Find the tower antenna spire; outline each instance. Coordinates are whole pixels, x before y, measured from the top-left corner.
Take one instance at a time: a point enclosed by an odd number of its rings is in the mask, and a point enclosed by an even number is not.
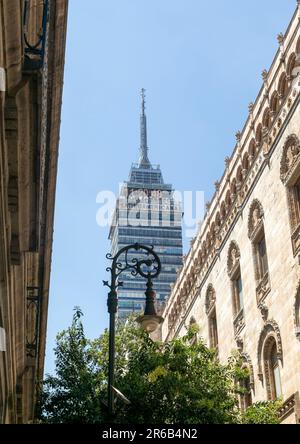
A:
[[[146,91],[143,87],[141,90],[142,106],[142,115],[145,115],[145,102],[146,104],[145,97],[145,93]]]
[[[145,102],[146,104],[145,97],[145,90],[143,87],[141,90],[141,95],[142,101],[141,105],[140,126],[140,152],[139,167],[144,168],[150,168],[151,164],[148,158],[147,134],[147,124],[145,110],[146,109]]]

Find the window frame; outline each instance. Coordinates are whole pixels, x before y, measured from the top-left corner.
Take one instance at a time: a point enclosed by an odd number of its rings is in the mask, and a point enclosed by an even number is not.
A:
[[[276,340],[274,336],[270,336],[266,341],[264,345],[264,353],[263,351],[264,358],[264,362],[266,382],[267,396],[269,401],[274,401],[282,397],[282,384],[281,377],[280,360],[278,356],[278,348]],[[280,393],[278,393],[278,389],[277,385],[276,380],[275,370],[279,371],[278,372],[280,388]]]
[[[254,265],[254,269],[256,284],[256,291],[257,305],[261,310],[263,316],[264,308],[264,301],[271,289],[269,272],[268,249],[263,220],[264,214],[261,203],[256,198],[252,203],[250,207],[248,222],[248,236],[252,245],[252,253]],[[260,245],[264,240],[265,248],[265,261],[262,260],[259,250]]]
[[[209,347],[218,351],[219,342],[218,331],[218,326],[216,310],[216,293],[214,288],[212,284],[209,284],[206,291],[206,297],[205,301],[207,318],[208,326],[208,333]]]
[[[282,158],[281,156],[280,176],[281,180],[286,189],[287,202],[289,215],[289,220],[291,232],[291,240],[294,257],[300,252],[300,203],[299,199],[300,171],[300,143],[299,139],[295,134],[291,134],[287,138],[283,148]]]
[[[218,333],[218,326],[216,313],[216,309],[215,304],[214,306],[211,310],[208,316],[209,332],[209,340],[210,348],[215,349],[218,351],[219,342]]]
[[[261,282],[269,272],[268,258],[266,240],[265,235],[264,228],[262,227],[257,237],[254,241],[253,243],[255,251],[256,258],[257,270],[258,281]],[[261,248],[262,242],[264,245],[264,255],[262,256],[261,252]]]

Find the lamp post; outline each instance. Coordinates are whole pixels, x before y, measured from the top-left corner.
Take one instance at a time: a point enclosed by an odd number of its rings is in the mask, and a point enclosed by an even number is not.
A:
[[[148,247],[137,243],[125,247],[119,250],[117,254],[113,257],[109,252],[105,257],[112,261],[111,267],[107,267],[106,271],[111,273],[111,282],[103,281],[104,286],[106,286],[110,289],[107,300],[108,312],[110,317],[109,326],[109,363],[108,386],[108,410],[111,417],[114,413],[114,379],[115,357],[115,324],[118,305],[117,289],[124,284],[118,280],[121,273],[125,271],[130,271],[133,276],[139,275],[147,280],[145,293],[146,297],[146,302],[144,314],[138,317],[137,320],[146,331],[150,333],[156,330],[159,324],[163,321],[162,317],[157,315],[154,304],[155,300],[155,292],[153,289],[152,279],[156,278],[160,274],[161,268],[161,263],[159,257],[154,251],[153,247]],[[138,254],[144,253],[145,257],[139,258],[133,257],[129,257],[129,254],[134,252]],[[124,259],[120,259],[121,255],[124,255]]]

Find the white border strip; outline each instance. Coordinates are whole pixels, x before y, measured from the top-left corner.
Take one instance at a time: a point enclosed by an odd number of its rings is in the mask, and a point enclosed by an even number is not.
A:
[[[0,352],[5,352],[6,350],[6,333],[4,329],[0,327]]]
[[[4,92],[5,90],[6,92],[6,76],[5,69],[1,67],[0,68],[0,91]]]

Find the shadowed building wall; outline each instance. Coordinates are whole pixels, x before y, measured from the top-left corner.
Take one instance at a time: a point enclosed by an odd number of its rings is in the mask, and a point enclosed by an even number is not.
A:
[[[43,378],[52,243],[58,148],[65,49],[67,10],[68,0],[0,0],[0,423],[26,423],[34,421],[37,383]]]

